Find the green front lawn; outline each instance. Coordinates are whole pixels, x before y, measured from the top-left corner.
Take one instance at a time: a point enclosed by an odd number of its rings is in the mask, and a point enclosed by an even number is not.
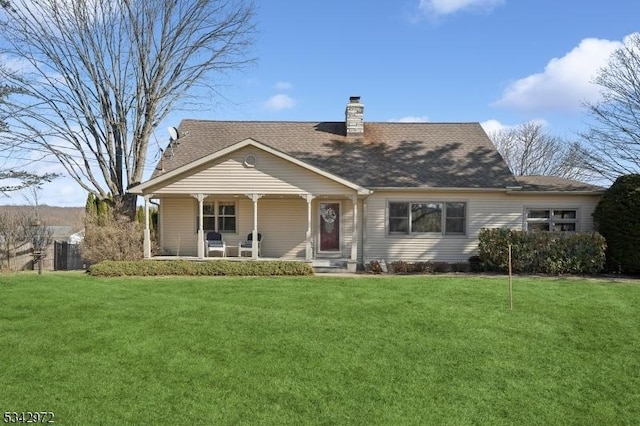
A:
[[[54,411],[57,424],[135,424],[144,422],[186,424],[489,424],[636,424],[640,416],[640,282],[615,283],[569,279],[518,278],[514,280],[514,311],[508,311],[507,278],[414,276],[404,277],[179,278],[122,278],[102,279],[74,273],[50,273],[40,276],[28,273],[0,276],[0,414],[9,411]]]

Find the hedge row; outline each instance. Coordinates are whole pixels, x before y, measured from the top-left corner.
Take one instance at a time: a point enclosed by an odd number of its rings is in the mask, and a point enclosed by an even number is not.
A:
[[[458,262],[450,263],[442,261],[425,261],[409,262],[401,260],[397,261],[392,261],[386,264],[386,271],[379,260],[373,260],[366,264],[364,269],[366,273],[379,274],[385,273],[394,274],[427,274],[450,273],[459,273],[478,272],[478,267],[474,268],[473,264],[469,262]]]
[[[508,271],[508,245],[512,244],[512,270],[517,273],[576,274],[594,274],[602,271],[605,263],[605,253],[606,245],[604,237],[596,232],[592,233],[552,232],[532,232],[503,229],[482,229],[479,233],[479,256],[482,267],[489,271]]]
[[[92,275],[105,277],[124,276],[149,276],[172,275],[197,276],[281,276],[286,275],[293,276],[312,275],[314,272],[312,266],[304,262],[288,261],[242,261],[244,262],[222,260],[211,262],[207,261],[201,262],[192,262],[181,260],[155,261],[151,260],[131,261],[111,261],[107,260],[91,266],[88,271]]]

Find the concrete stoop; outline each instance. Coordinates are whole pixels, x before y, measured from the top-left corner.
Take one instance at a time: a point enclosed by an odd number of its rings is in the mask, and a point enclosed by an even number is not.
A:
[[[312,261],[312,265],[316,273],[356,273],[356,263],[350,261],[346,259],[315,259]]]

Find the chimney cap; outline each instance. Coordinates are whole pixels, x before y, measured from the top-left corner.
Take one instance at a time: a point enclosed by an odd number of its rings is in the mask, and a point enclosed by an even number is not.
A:
[[[350,96],[349,100],[351,104],[352,103],[359,103],[360,101],[360,96]]]

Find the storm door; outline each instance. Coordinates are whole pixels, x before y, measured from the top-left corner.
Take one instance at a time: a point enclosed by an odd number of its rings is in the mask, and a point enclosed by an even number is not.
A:
[[[339,202],[319,202],[320,217],[319,221],[320,227],[319,232],[320,236],[319,241],[319,252],[339,252],[341,249],[340,244],[341,238],[340,234],[341,220],[341,206]]]

